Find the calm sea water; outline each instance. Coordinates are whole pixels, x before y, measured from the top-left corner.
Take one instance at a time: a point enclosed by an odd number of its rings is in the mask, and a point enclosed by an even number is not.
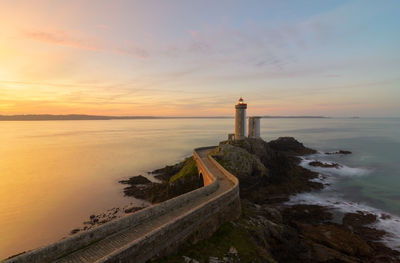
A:
[[[233,119],[161,119],[155,120],[64,121],[16,122],[0,122],[0,259],[22,251],[32,249],[58,240],[68,235],[69,231],[78,226],[92,214],[131,203],[140,204],[140,200],[124,197],[119,180],[174,163],[191,154],[193,148],[202,146],[215,145],[234,130]],[[319,171],[327,176],[330,186],[322,192],[293,197],[294,202],[338,203],[346,203],[355,210],[364,208],[373,211],[381,211],[392,214],[394,220],[400,215],[400,119],[261,119],[261,134],[266,141],[282,136],[293,136],[308,146],[321,151],[331,151],[341,149],[350,150],[354,154],[347,156],[328,156],[321,154],[307,158],[338,162],[342,165],[342,169],[330,169]],[[396,221],[380,226],[400,228],[400,221],[396,227]],[[345,205],[341,205],[341,209],[348,209]],[[303,165],[307,166],[307,159]]]

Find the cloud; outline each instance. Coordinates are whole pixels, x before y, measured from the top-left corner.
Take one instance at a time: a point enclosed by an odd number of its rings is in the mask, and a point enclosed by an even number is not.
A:
[[[127,55],[142,59],[148,58],[149,54],[147,50],[132,43],[128,43],[123,47],[115,45],[112,43],[107,43],[95,37],[84,36],[82,37],[78,37],[69,32],[64,31],[60,30],[56,31],[31,30],[29,31],[24,31],[24,36],[32,40],[48,44],[87,50],[94,51],[110,52],[121,55]]]
[[[270,69],[274,71],[281,71],[291,64],[295,63],[298,48],[304,49],[306,45],[303,40],[301,31],[295,26],[274,27],[274,28],[264,25],[247,24],[242,27],[234,27],[225,25],[221,25],[200,30],[189,30],[187,34],[191,37],[186,44],[188,48],[183,47],[178,50],[185,51],[192,55],[202,55],[207,54],[207,57],[201,56],[208,61],[211,59],[217,64],[222,65],[231,65],[237,68],[248,68],[252,70],[257,69],[257,70]],[[201,57],[196,58],[201,61]],[[287,48],[294,46],[296,48]]]
[[[95,50],[105,50],[104,46],[98,40],[93,38],[83,39],[77,38],[68,34],[64,31],[50,32],[35,30],[33,31],[26,31],[25,36],[33,40],[45,43],[76,48],[80,49]]]

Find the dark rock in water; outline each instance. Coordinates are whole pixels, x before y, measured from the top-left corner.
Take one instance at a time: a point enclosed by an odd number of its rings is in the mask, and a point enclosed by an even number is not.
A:
[[[377,215],[360,211],[357,211],[357,213],[346,213],[342,220],[344,226],[354,232],[367,239],[368,240],[372,240],[379,241],[386,233],[385,231],[379,230],[372,227],[367,226],[374,223],[377,221]]]
[[[141,175],[136,176],[132,177],[127,180],[123,180],[119,181],[120,183],[125,184],[134,184],[132,185],[141,184],[150,184],[151,182],[150,180],[145,177]]]
[[[382,213],[380,217],[381,219],[386,220],[384,219],[389,219],[392,217],[390,215],[383,213]]]
[[[177,173],[183,168],[184,164],[184,162],[181,162],[174,165],[168,165],[163,168],[157,169],[149,173],[152,174],[158,179],[164,181],[169,181],[169,179]]]
[[[324,153],[328,155],[337,154],[342,154],[344,155],[353,153],[350,151],[342,150],[338,150],[340,151],[328,152]]]
[[[79,229],[74,229],[70,231],[71,236],[72,235],[77,233],[81,230]]]
[[[295,138],[291,137],[279,137],[278,139],[271,141],[268,143],[270,147],[276,151],[278,151],[284,153],[288,155],[293,155],[295,156],[313,154],[317,152],[317,151],[306,147],[301,143],[296,140]]]
[[[369,224],[375,223],[377,219],[377,217],[375,214],[367,213],[361,211],[357,211],[357,213],[346,213],[342,220],[344,226],[351,226],[355,227],[362,226]]]
[[[132,196],[138,199],[146,200],[150,200],[152,199],[153,191],[154,188],[157,188],[157,185],[154,183],[147,185],[144,187],[134,185],[130,185],[124,188],[124,192],[125,196]]]
[[[313,161],[308,164],[311,166],[317,167],[330,168],[340,168],[341,166],[339,164],[335,163],[325,163],[318,161]]]
[[[150,174],[158,174],[155,176],[163,182],[159,183],[154,183],[150,182],[145,184],[136,184],[137,178],[133,177],[123,182],[125,184],[130,185],[124,188],[124,194],[127,196],[132,196],[139,199],[146,200],[152,203],[156,203],[164,201],[174,197],[196,189],[203,186],[201,179],[198,174],[197,167],[193,157],[189,157],[182,162],[174,165],[155,170]]]

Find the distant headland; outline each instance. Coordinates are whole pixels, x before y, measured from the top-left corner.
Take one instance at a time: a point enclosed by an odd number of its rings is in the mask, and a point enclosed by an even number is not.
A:
[[[139,119],[191,119],[195,118],[202,119],[230,119],[235,117],[233,116],[173,116],[169,117],[163,116],[111,116],[95,115],[73,114],[63,115],[41,114],[28,114],[26,115],[0,115],[0,121],[38,121],[61,120],[116,120]],[[324,116],[261,116],[261,118],[331,118]]]

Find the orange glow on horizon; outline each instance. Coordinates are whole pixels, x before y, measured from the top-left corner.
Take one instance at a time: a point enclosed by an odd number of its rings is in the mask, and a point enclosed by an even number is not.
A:
[[[210,20],[204,21],[204,15],[210,14],[200,12],[187,17],[180,17],[186,5],[171,4],[171,13],[158,13],[153,3],[141,2],[107,3],[67,1],[55,4],[47,0],[37,3],[8,1],[0,3],[1,30],[0,43],[0,115],[25,114],[63,114],[173,116],[232,116],[231,108],[242,94],[249,104],[249,110],[258,115],[397,116],[400,80],[397,73],[398,63],[393,54],[399,54],[396,39],[377,38],[380,42],[368,42],[368,48],[359,50],[360,42],[364,47],[366,35],[358,29],[362,20],[366,23],[373,20],[370,12],[360,13],[359,19],[353,21],[353,16],[349,16],[345,27],[337,22],[343,14],[337,10],[354,9],[353,4],[343,4],[343,9],[339,8],[297,19],[290,23],[284,20],[268,30],[270,23],[268,16],[263,16],[264,22],[250,24],[238,17],[231,17],[232,21],[239,18],[242,28],[235,23],[219,24],[219,15]],[[337,37],[331,28],[335,28],[344,38]],[[353,54],[348,54],[353,48],[360,51]],[[147,16],[148,12],[156,12],[156,16]],[[374,25],[387,26],[383,21]],[[321,42],[322,35],[329,40]],[[93,3],[98,7],[94,11]],[[209,7],[219,4],[214,2]]]

